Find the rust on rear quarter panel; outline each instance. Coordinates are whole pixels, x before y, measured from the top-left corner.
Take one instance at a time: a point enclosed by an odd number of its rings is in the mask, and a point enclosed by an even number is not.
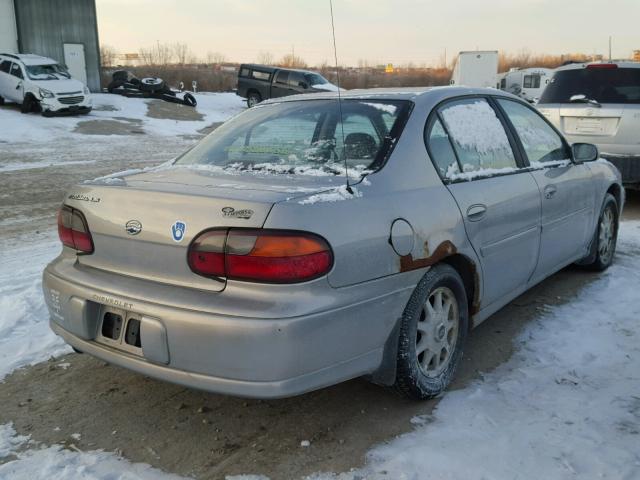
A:
[[[443,259],[456,253],[457,249],[453,243],[447,240],[439,244],[431,256],[429,253],[428,242],[425,242],[425,258],[417,259],[413,259],[413,256],[410,254],[400,257],[400,271],[403,272],[409,271],[434,265]]]

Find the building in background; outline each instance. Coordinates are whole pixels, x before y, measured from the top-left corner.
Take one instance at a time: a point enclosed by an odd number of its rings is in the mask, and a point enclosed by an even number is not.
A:
[[[633,55],[633,60],[637,62],[640,62],[640,50],[634,50]]]
[[[84,82],[93,91],[100,91],[100,61],[95,0],[0,0],[0,53],[31,53],[51,58],[66,66],[73,77]]]

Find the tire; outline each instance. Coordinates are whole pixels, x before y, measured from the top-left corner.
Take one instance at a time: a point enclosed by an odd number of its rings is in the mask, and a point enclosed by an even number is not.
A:
[[[162,79],[155,77],[148,77],[140,79],[139,89],[142,91],[152,93],[160,91],[165,87],[165,83]]]
[[[21,113],[26,114],[37,111],[39,106],[38,102],[32,94],[27,94],[24,98],[21,107]]]
[[[113,93],[115,89],[116,89],[122,86],[126,83],[126,82],[127,81],[114,79],[113,81],[108,84],[107,89],[109,93]]]
[[[619,223],[619,211],[617,202],[614,196],[607,192],[602,206],[592,244],[595,245],[594,259],[591,263],[583,264],[582,265],[594,271],[604,271],[613,263],[613,259],[615,255]]]
[[[261,95],[257,92],[250,92],[247,97],[247,105],[249,109],[262,101],[262,99]]]
[[[397,367],[395,389],[404,395],[415,400],[425,400],[441,394],[449,385],[460,362],[468,332],[468,308],[467,297],[463,282],[456,270],[447,264],[440,264],[431,268],[419,282],[408,303],[401,319],[397,357]]]
[[[112,78],[114,81],[118,81],[127,82],[129,79],[129,72],[125,70],[118,70],[114,72],[113,71]]]
[[[183,97],[183,104],[191,107],[196,107],[197,103],[196,99],[193,95],[189,93],[185,93]]]

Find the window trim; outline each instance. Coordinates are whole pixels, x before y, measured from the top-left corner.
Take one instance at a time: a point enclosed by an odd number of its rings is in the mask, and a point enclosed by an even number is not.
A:
[[[497,108],[501,111],[514,135],[523,160],[526,164],[525,168],[529,171],[536,171],[548,168],[565,168],[561,165],[553,164],[541,167],[532,167],[529,159],[523,144],[518,134],[515,126],[511,121],[506,112],[497,100],[501,100],[510,101],[521,105],[530,110],[545,122],[560,138],[565,148],[569,154],[569,159],[572,165],[576,163],[573,155],[573,151],[567,140],[555,126],[535,108],[526,102],[508,97],[496,96],[494,100]]]
[[[436,104],[432,109],[428,117],[423,130],[423,141],[430,160],[438,175],[445,185],[475,181],[517,174],[528,172],[530,167],[527,161],[526,166],[520,149],[519,138],[515,136],[510,124],[502,111],[494,101],[494,95],[486,94],[469,94],[447,98]],[[461,179],[457,179],[453,180],[443,176],[436,164],[429,145],[428,136],[435,121],[434,119],[438,119],[446,133],[450,144],[458,162],[458,168],[462,172],[459,156],[447,127],[441,116],[440,111],[446,104],[474,98],[477,99],[484,99],[494,111],[502,126],[509,141],[514,157],[516,164],[516,170],[512,172],[498,173],[479,175],[471,180]]]

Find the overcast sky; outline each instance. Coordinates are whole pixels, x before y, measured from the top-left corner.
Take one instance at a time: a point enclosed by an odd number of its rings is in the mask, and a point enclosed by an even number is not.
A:
[[[369,0],[333,0],[339,63],[356,66],[363,58],[372,63],[395,63],[438,64],[446,47],[449,59],[460,50],[497,50],[515,53],[525,48],[534,53],[571,53],[575,52],[608,54],[608,36],[613,35],[613,57],[628,58],[634,49],[640,49],[640,0]],[[139,48],[152,46],[156,43],[186,43],[197,56],[205,57],[208,52],[221,52],[231,61],[255,61],[261,51],[271,52],[277,59],[293,50],[311,65],[333,60],[329,0],[97,0],[100,42],[122,52],[137,52]]]

